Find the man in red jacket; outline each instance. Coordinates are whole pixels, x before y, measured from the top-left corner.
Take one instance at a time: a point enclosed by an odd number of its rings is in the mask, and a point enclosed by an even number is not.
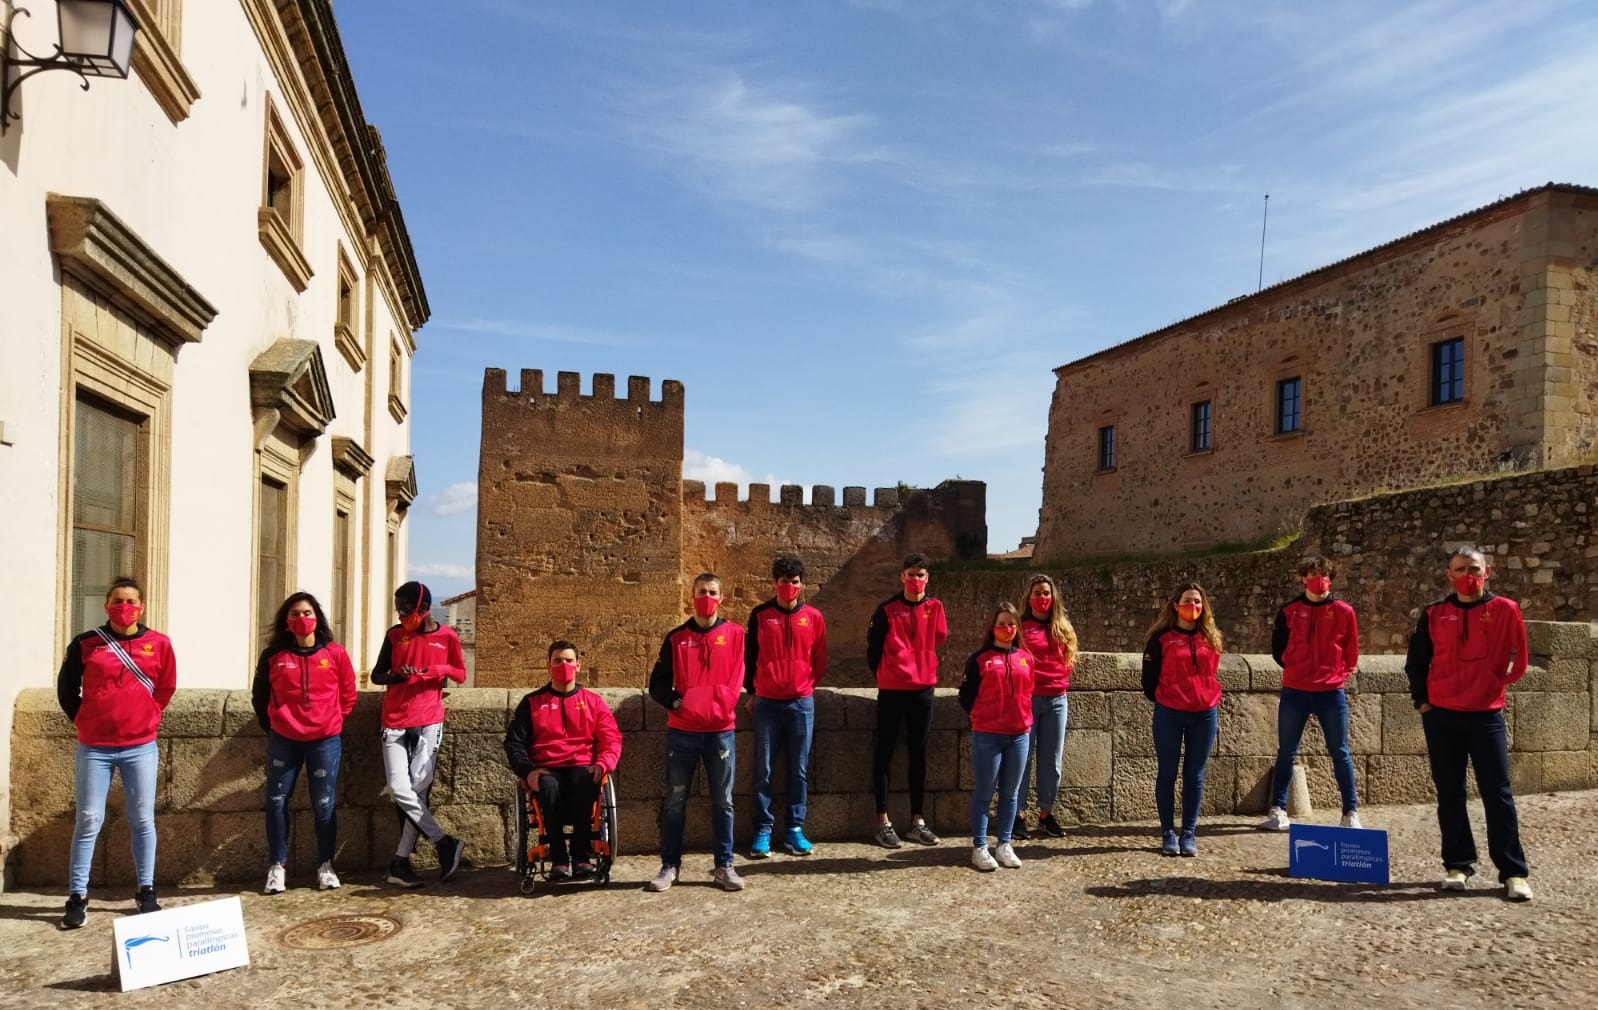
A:
[[[715,884],[727,891],[743,890],[744,883],[733,867],[733,783],[735,771],[735,711],[744,682],[744,628],[716,616],[723,598],[720,577],[704,572],[692,583],[694,616],[667,634],[649,680],[649,696],[668,710],[666,785],[661,832],[662,867],[645,889],[663,893],[679,878],[683,849],[683,833],[688,792],[697,768],[703,763],[707,775],[712,813]]]
[[[575,683],[581,664],[577,645],[560,639],[548,646],[549,683],[521,699],[507,730],[504,747],[510,767],[536,797],[551,838],[551,879],[557,881],[585,878],[595,873],[591,859],[592,821],[590,815],[602,780],[618,766],[623,742],[614,716],[602,696]],[[570,853],[561,826],[570,823],[573,828]]]
[[[1526,630],[1518,605],[1485,589],[1491,572],[1481,551],[1464,545],[1451,554],[1446,572],[1455,592],[1424,607],[1409,645],[1406,667],[1411,696],[1422,720],[1437,798],[1442,857],[1446,872],[1442,890],[1464,890],[1478,858],[1466,807],[1466,764],[1474,765],[1488,831],[1488,847],[1509,901],[1531,900],[1526,858],[1519,839],[1517,811],[1511,789],[1504,708],[1506,686],[1522,678],[1528,663]]]
[[[1286,832],[1292,827],[1286,809],[1294,764],[1305,725],[1312,714],[1319,722],[1341,796],[1343,827],[1360,828],[1354,766],[1349,745],[1348,708],[1344,684],[1356,668],[1359,657],[1357,617],[1352,606],[1332,594],[1335,566],[1323,556],[1306,557],[1298,569],[1304,592],[1277,611],[1272,640],[1272,656],[1283,670],[1278,713],[1278,749],[1273,779],[1273,796],[1267,818],[1258,826],[1264,830]]]

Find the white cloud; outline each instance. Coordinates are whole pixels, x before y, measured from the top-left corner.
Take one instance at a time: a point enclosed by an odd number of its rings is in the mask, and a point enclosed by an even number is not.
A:
[[[462,514],[474,511],[477,506],[478,490],[476,482],[462,482],[450,485],[440,491],[427,496],[426,507],[433,515],[442,517]]]
[[[408,569],[409,575],[437,578],[446,578],[470,581],[474,579],[475,575],[473,567],[459,564],[440,563],[409,564]]]
[[[685,480],[702,480],[706,486],[707,497],[715,498],[715,484],[719,482],[729,482],[738,484],[738,496],[742,499],[748,498],[748,487],[750,483],[765,483],[774,488],[779,487],[786,482],[769,473],[763,478],[757,477],[741,465],[709,455],[698,449],[686,448],[684,452],[683,476]]]

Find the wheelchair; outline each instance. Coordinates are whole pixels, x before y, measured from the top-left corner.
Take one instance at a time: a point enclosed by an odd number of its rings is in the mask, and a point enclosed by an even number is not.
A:
[[[551,834],[535,795],[530,792],[524,783],[519,783],[516,796],[518,830],[515,869],[518,876],[520,893],[531,896],[540,880],[549,881],[553,864],[549,858]],[[617,809],[613,778],[607,774],[600,783],[598,795],[592,809],[592,860],[595,870],[591,880],[600,885],[608,883],[616,855]],[[559,825],[554,828],[569,836],[570,825]]]

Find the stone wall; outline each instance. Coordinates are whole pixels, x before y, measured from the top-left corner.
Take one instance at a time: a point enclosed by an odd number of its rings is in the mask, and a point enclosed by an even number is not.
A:
[[[1147,627],[1174,585],[1196,578],[1208,591],[1230,651],[1267,652],[1276,609],[1302,589],[1294,570],[1303,555],[1321,554],[1337,561],[1337,592],[1355,606],[1360,620],[1362,649],[1375,653],[1404,651],[1422,605],[1449,591],[1443,575],[1448,550],[1468,542],[1487,552],[1493,571],[1490,588],[1517,601],[1530,620],[1581,621],[1598,616],[1598,467],[1583,465],[1379,496],[1313,508],[1304,519],[1302,535],[1281,549],[1239,554],[1115,562],[1083,561],[1065,566],[937,571],[933,582],[950,615],[952,644],[962,649],[976,648],[986,616],[998,600],[1020,601],[1028,573],[1038,569],[1057,577],[1084,649],[1141,651]]]
[[[220,880],[257,881],[266,863],[262,813],[264,736],[256,725],[247,691],[179,691],[162,722],[157,881],[200,885]],[[1150,707],[1139,691],[1140,656],[1133,654],[1083,655],[1073,681],[1063,790],[1055,811],[1064,822],[1152,819],[1154,760],[1149,730]],[[1511,765],[1520,792],[1598,787],[1598,637],[1590,625],[1531,623],[1528,627],[1534,666],[1510,692]],[[469,858],[479,865],[504,864],[512,852],[514,785],[501,751],[503,729],[521,691],[479,688],[450,692],[446,735],[433,797],[441,824],[467,841]],[[20,885],[59,886],[64,880],[73,816],[73,738],[51,690],[24,690],[16,706],[12,750],[15,846],[4,869]],[[1410,704],[1400,656],[1367,657],[1350,684],[1351,736],[1361,793],[1367,804],[1425,802],[1432,796],[1419,720]],[[808,832],[819,841],[866,839],[875,821],[869,779],[874,723],[874,691],[825,688],[818,693]],[[1255,812],[1263,808],[1274,749],[1278,672],[1269,657],[1231,653],[1223,662],[1220,735],[1208,770],[1206,812]],[[365,691],[346,726],[344,763],[339,785],[339,869],[355,872],[385,866],[397,835],[397,816],[384,797],[376,733],[379,695]],[[618,782],[621,852],[649,853],[658,846],[658,813],[664,785],[665,713],[634,689],[600,689],[615,710],[626,738]],[[928,816],[952,846],[961,844],[972,783],[967,722],[951,690],[938,696],[928,758]],[[127,886],[132,874],[120,788],[114,784],[92,876],[94,886]],[[1306,731],[1302,758],[1315,806],[1335,811],[1336,793],[1317,728]],[[737,836],[741,852],[749,839],[750,731],[742,714],[738,733]],[[301,786],[291,836],[291,873],[304,877],[314,868],[314,840]],[[708,819],[701,780],[690,803],[687,838],[692,849],[708,849]],[[902,824],[908,800],[896,791],[890,809]],[[903,786],[902,743],[892,782]],[[417,862],[425,866],[432,854],[424,845]]]
[[[1486,207],[1060,367],[1049,417],[1036,557],[1046,560],[1084,555],[1191,550],[1223,542],[1250,542],[1290,528],[1314,504],[1449,481],[1464,473],[1571,466],[1598,458],[1598,407],[1589,392],[1598,378],[1591,263],[1598,254],[1598,190],[1547,186]],[[1433,345],[1459,337],[1465,342],[1463,401],[1432,407],[1429,380]],[[1277,383],[1292,377],[1302,380],[1301,427],[1285,435],[1276,432]],[[1211,406],[1211,448],[1192,451],[1191,408],[1206,400]],[[1115,428],[1115,466],[1098,468],[1097,432]]]

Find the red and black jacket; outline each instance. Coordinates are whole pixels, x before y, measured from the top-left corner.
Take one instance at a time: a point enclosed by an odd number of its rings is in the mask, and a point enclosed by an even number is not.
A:
[[[920,690],[936,686],[938,670],[937,650],[949,636],[943,605],[938,599],[927,596],[916,602],[907,601],[902,594],[880,603],[871,617],[867,638],[867,663],[876,676],[878,689],[901,690]]]
[[[968,658],[959,692],[960,704],[970,716],[972,731],[1016,736],[1028,732],[1033,725],[1032,700],[1034,681],[1034,657],[1023,648],[989,645]]]
[[[691,618],[665,636],[660,653],[650,675],[648,691],[653,699],[670,710],[667,727],[691,732],[716,733],[734,730],[736,720],[736,705],[744,684],[745,631],[741,625],[719,618],[707,628],[702,628]]]
[[[433,725],[444,721],[443,691],[447,681],[464,684],[466,678],[465,663],[458,636],[452,628],[437,623],[431,631],[409,631],[399,624],[388,630],[371,674],[372,683],[386,686],[381,713],[381,726],[387,729],[399,729]],[[394,671],[406,666],[414,667],[418,672],[409,677],[401,677]]]
[[[1051,638],[1048,623],[1029,614],[1022,617],[1019,627],[1022,646],[1033,656],[1034,680],[1034,694],[1043,697],[1058,697],[1066,694],[1069,687],[1073,666],[1066,663],[1063,648]]]
[[[1409,645],[1405,667],[1415,707],[1425,704],[1448,710],[1474,712],[1503,709],[1506,686],[1521,679],[1528,665],[1527,638],[1522,614],[1516,602],[1486,591],[1480,599],[1464,604],[1453,594],[1425,606]]]
[[[98,629],[84,632],[70,642],[57,677],[57,695],[62,710],[75,725],[79,743],[99,747],[126,747],[146,744],[156,739],[161,718],[176,689],[176,661],[169,638],[140,624],[130,636],[115,635],[108,623],[101,628],[121,645],[144,677],[135,676],[100,636]]]
[[[744,688],[762,698],[780,700],[809,697],[824,673],[827,662],[826,630],[823,616],[817,608],[801,603],[791,610],[785,610],[773,599],[754,608],[750,615],[745,638]]]
[[[537,767],[546,769],[598,765],[607,773],[613,772],[618,765],[622,750],[622,737],[612,711],[602,697],[592,690],[580,687],[563,695],[550,684],[523,697],[514,713],[504,740],[504,748],[510,767],[521,780]]]
[[[1196,627],[1191,631],[1173,627],[1150,638],[1145,647],[1142,670],[1143,693],[1152,701],[1171,709],[1193,712],[1207,711],[1218,706],[1222,692],[1217,673],[1220,656]]]
[[[1305,691],[1330,691],[1340,689],[1357,666],[1359,658],[1358,625],[1354,608],[1344,601],[1330,596],[1316,603],[1301,595],[1278,610],[1273,630],[1272,655],[1283,670],[1282,686]]]
[[[252,686],[252,702],[259,724],[285,738],[300,741],[321,740],[341,733],[344,719],[356,704],[356,680],[352,664],[345,650],[335,641],[309,647],[266,648],[259,658]]]

